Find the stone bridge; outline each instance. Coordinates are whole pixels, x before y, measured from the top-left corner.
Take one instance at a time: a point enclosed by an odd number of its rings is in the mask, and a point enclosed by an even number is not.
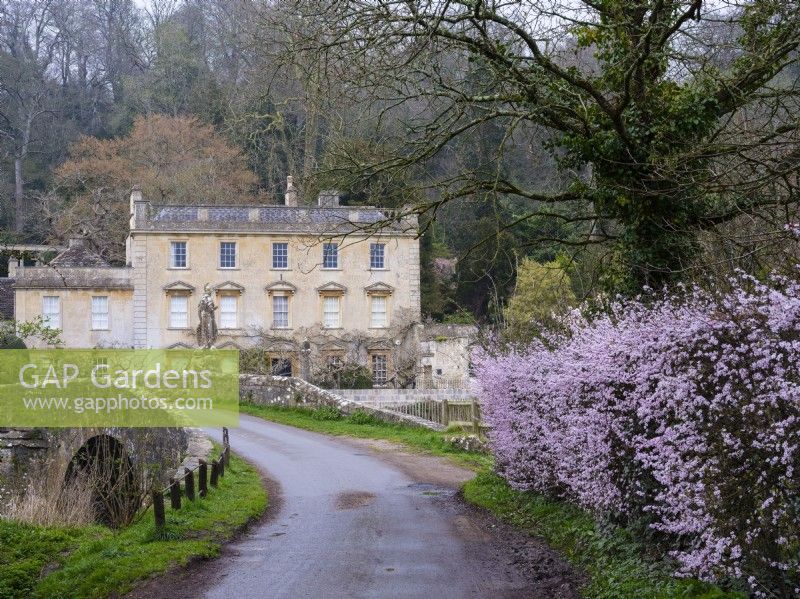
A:
[[[98,446],[97,440],[102,439],[122,450],[135,468],[143,468],[159,482],[165,482],[180,464],[187,452],[190,434],[186,429],[173,428],[0,428],[0,510],[11,497],[24,491],[31,480],[35,480],[37,485],[56,481],[60,484],[67,479],[70,464],[95,451]]]

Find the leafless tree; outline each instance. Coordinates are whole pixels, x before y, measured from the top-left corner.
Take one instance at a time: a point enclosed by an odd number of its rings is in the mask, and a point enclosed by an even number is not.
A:
[[[346,182],[416,167],[427,175],[423,186],[436,193],[414,210],[436,214],[447,202],[490,193],[519,202],[527,208],[508,228],[537,216],[574,224],[572,236],[549,240],[568,246],[612,245],[622,289],[664,283],[692,266],[700,234],[743,217],[766,219],[777,234],[776,222],[795,219],[798,159],[798,45],[800,41],[800,6],[796,1],[766,3],[750,0],[634,0],[603,2],[592,0],[455,0],[286,0],[261,12],[284,48],[283,59],[313,57],[329,90],[335,87],[352,97],[390,154],[365,155],[334,138],[327,141],[338,158],[333,169]],[[456,147],[457,140],[481,131],[491,123],[501,132],[490,161],[479,168],[437,173],[431,166]],[[555,186],[529,180],[517,169],[504,169],[506,150],[527,142],[548,146],[562,173]]]

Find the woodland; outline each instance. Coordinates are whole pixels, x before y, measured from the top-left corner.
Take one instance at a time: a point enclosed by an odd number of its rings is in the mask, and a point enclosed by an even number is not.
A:
[[[799,9],[795,1],[527,0],[523,2],[355,0],[1,0],[0,5],[0,226],[3,242],[50,242],[87,234],[110,263],[121,261],[128,189],[138,183],[153,201],[220,203],[281,202],[287,175],[294,176],[306,202],[313,202],[319,189],[339,189],[344,203],[377,205],[417,212],[421,225],[425,317],[453,322],[527,322],[531,308],[543,316],[603,295],[631,295],[680,283],[723,286],[739,271],[762,278],[772,272],[793,273],[796,261],[798,139]]]

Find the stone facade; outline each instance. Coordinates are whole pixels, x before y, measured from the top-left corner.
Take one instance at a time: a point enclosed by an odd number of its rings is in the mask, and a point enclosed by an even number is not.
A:
[[[340,206],[335,191],[322,194],[316,207],[298,207],[291,182],[284,205],[222,206],[154,206],[135,188],[131,195],[130,233],[126,245],[127,265],[111,268],[82,240],[72,240],[69,247],[48,265],[17,268],[15,284],[15,318],[24,321],[43,314],[45,302],[59,311],[57,321],[67,348],[113,347],[158,348],[196,347],[197,305],[205,287],[210,286],[216,304],[219,333],[216,348],[263,348],[268,367],[309,378],[314,374],[308,370],[327,361],[352,361],[378,369],[379,383],[403,386],[416,376],[420,311],[420,260],[416,218],[377,208]],[[93,312],[95,302],[108,312],[99,327]]]
[[[469,389],[469,373],[472,353],[478,337],[478,328],[472,325],[438,324],[429,324],[422,329],[420,337],[420,348],[421,378],[419,382],[420,387],[436,389]]]

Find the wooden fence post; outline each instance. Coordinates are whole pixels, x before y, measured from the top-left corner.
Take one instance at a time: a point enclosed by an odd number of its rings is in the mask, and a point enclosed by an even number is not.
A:
[[[442,399],[442,425],[446,428],[449,424],[449,407],[447,399]]]
[[[219,468],[217,463],[214,459],[211,463],[211,467],[210,482],[211,486],[216,488],[218,486],[218,482]]]
[[[224,457],[220,456],[218,460],[219,468],[219,477],[221,478],[225,476],[225,466]]]
[[[191,501],[195,501],[195,491],[194,476],[193,471],[185,467],[185,480],[186,494],[187,498]]]
[[[230,446],[226,445],[224,449],[223,455],[224,459],[224,464],[226,467],[229,466],[230,462]]]
[[[223,426],[223,446],[226,447],[229,445],[229,432],[227,428]]]
[[[200,498],[205,498],[207,495],[207,482],[208,478],[207,463],[203,460],[199,460],[198,477],[198,489]]]
[[[173,478],[170,478],[170,493],[171,509],[181,509],[181,492],[180,483]]]
[[[163,529],[166,523],[165,516],[164,496],[162,491],[153,491],[152,495],[156,530],[157,529]]]
[[[479,434],[480,430],[478,413],[477,404],[474,398],[473,398],[470,405],[472,425],[473,425],[473,431],[475,434]]]

